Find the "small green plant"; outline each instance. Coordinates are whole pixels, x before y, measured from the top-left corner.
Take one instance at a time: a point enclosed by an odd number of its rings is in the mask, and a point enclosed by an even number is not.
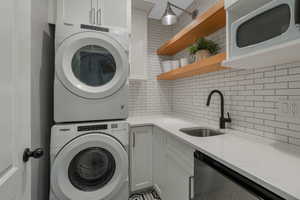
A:
[[[218,43],[217,45],[214,41],[205,39],[206,38],[202,38],[198,39],[196,43],[190,47],[189,46],[189,51],[191,55],[195,55],[198,51],[203,50],[208,50],[212,55],[216,54],[219,50],[220,49]]]

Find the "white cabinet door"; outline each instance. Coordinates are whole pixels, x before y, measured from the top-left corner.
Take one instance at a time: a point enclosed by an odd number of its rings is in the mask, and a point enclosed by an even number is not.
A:
[[[192,188],[191,179],[192,175],[190,171],[180,159],[176,154],[168,152],[167,155],[166,160],[167,164],[166,177],[165,198],[165,200],[188,200],[192,199]]]
[[[96,22],[96,13],[95,15],[97,8],[97,0],[63,0],[62,10],[63,20],[64,23],[77,24],[95,24]]]
[[[194,149],[171,136],[168,136],[167,142],[166,165],[166,177],[165,196],[165,200],[189,200],[193,198],[193,186],[192,182],[194,171],[194,162],[193,153]]]
[[[130,64],[131,62],[130,77],[128,77],[132,80],[147,80],[147,58],[148,36],[148,16],[146,11],[135,9],[133,9],[132,18],[132,33],[131,42],[130,49],[131,47],[130,54]]]
[[[131,151],[130,149],[131,155],[131,191],[135,191],[150,187],[152,187],[152,131],[152,126],[146,126],[144,127],[138,127],[132,128],[131,133]]]
[[[165,133],[159,129],[155,127],[153,129],[153,180],[154,186],[157,191],[161,197],[161,198],[165,200],[165,196],[166,176],[166,141],[167,137]]]
[[[194,149],[187,145],[175,139],[167,133],[158,128],[154,127],[153,131],[153,183],[155,188],[163,200],[189,200],[189,196],[193,197],[193,190],[192,179],[194,172],[194,164],[193,153]]]
[[[128,9],[127,5],[129,2],[129,0],[98,0],[98,7],[97,11],[98,25],[114,27],[118,27],[127,28],[127,14]]]

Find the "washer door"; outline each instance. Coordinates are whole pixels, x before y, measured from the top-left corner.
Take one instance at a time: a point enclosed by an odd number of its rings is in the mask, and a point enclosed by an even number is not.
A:
[[[123,86],[127,80],[129,69],[129,65],[128,56],[125,49],[116,40],[109,36],[100,32],[83,32],[74,35],[66,39],[59,47],[56,53],[56,75],[66,88],[75,94],[84,98],[93,99],[99,99],[107,97],[118,91]]]
[[[119,142],[112,137],[104,134],[94,133],[78,137],[66,145],[58,154],[52,166],[51,177],[51,188],[59,200],[96,200],[108,200],[113,198],[120,190],[128,180],[128,154]]]

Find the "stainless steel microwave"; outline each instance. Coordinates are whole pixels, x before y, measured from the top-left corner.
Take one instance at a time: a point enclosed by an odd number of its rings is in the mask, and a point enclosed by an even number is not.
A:
[[[239,56],[251,53],[298,39],[300,39],[300,0],[274,0],[241,18],[232,24],[231,29],[231,57]]]

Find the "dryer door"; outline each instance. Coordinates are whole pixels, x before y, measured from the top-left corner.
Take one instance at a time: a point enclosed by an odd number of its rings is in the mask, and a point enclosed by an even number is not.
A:
[[[91,99],[99,99],[107,97],[118,91],[127,81],[129,70],[128,54],[122,45],[113,38],[101,32],[83,32],[74,35],[66,39],[58,48],[56,52],[56,75],[66,88],[75,94],[84,98]]]
[[[115,195],[124,187],[128,184],[128,154],[120,143],[114,138],[104,134],[94,133],[81,136],[68,143],[57,155],[52,166],[51,177],[51,188],[57,199],[64,200],[93,200],[97,199],[102,200],[114,199]]]

